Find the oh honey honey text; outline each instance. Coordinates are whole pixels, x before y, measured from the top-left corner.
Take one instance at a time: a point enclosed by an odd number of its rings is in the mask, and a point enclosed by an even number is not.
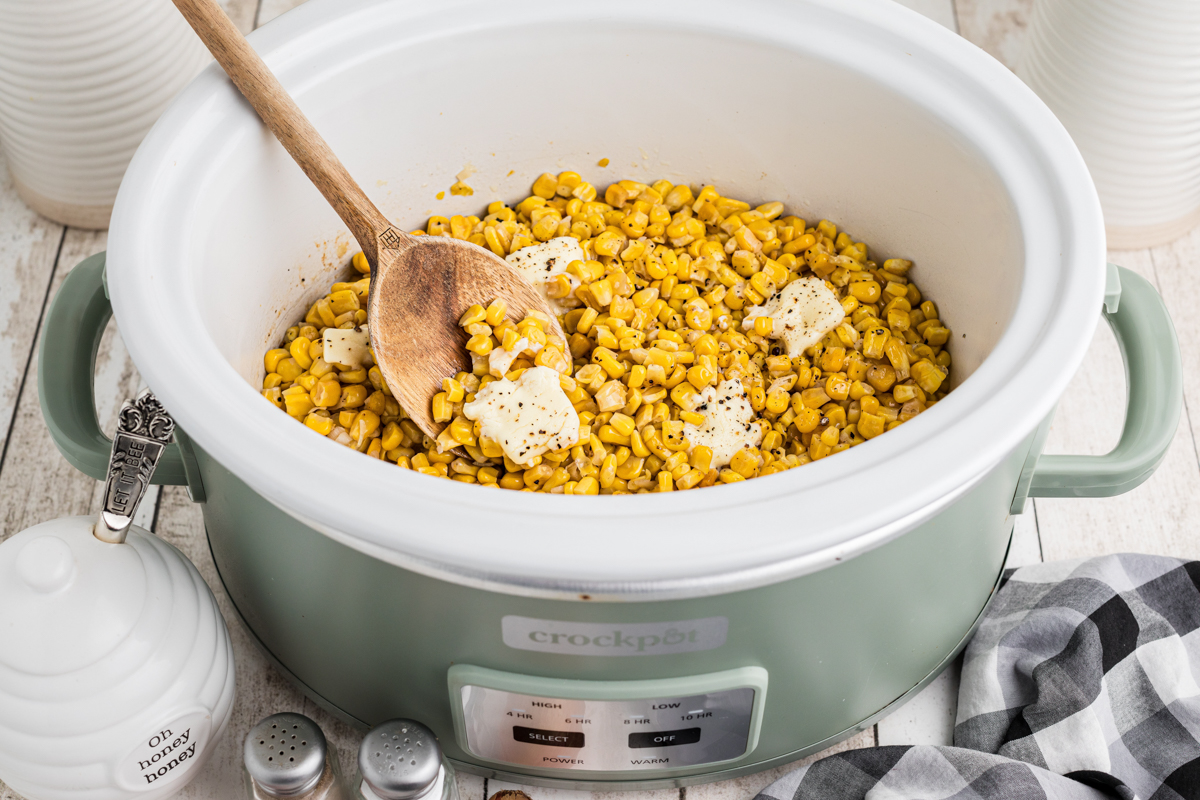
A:
[[[148,760],[139,760],[138,769],[149,785],[165,777],[185,762],[194,757],[196,744],[193,740],[189,745],[193,732],[188,728],[183,733],[176,735],[169,729],[163,730],[151,737],[147,744],[148,749],[157,750]]]

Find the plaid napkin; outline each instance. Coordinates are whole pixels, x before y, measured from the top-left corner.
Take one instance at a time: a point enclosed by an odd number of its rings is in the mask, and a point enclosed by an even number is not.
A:
[[[1200,562],[1145,555],[1121,554],[1086,560],[1032,565],[1014,571],[997,593],[965,654],[953,747],[899,746],[845,751],[796,770],[763,790],[755,800],[1101,800],[1115,797],[1124,800],[1200,799]]]

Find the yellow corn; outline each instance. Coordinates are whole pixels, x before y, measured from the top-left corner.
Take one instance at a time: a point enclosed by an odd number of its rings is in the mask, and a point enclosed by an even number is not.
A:
[[[308,392],[301,387],[292,387],[282,392],[282,398],[286,412],[291,416],[301,418],[308,414],[314,407]]]
[[[465,346],[467,350],[478,355],[483,356],[487,355],[493,350],[493,341],[491,336],[476,335],[470,337]]]
[[[732,458],[730,462],[729,468],[740,475],[744,478],[752,478],[757,472],[759,467],[759,463],[757,455],[752,454],[750,450],[744,448],[737,451]]]
[[[343,385],[341,389],[341,398],[337,405],[344,408],[357,408],[363,405],[368,395],[368,392],[365,386],[354,384],[356,385]]]
[[[451,436],[459,445],[475,445],[477,441],[473,433],[472,423],[463,417],[456,417],[448,427]]]
[[[864,438],[869,440],[883,433],[885,425],[883,417],[864,411],[860,416],[857,426],[857,432]]]
[[[883,357],[884,349],[890,338],[890,331],[886,328],[880,327],[876,327],[867,330],[864,334],[863,339],[863,355],[868,358],[877,359]]]
[[[440,392],[434,395],[432,403],[432,415],[435,422],[449,422],[453,415],[450,407],[450,403],[446,392]]]
[[[929,394],[937,392],[945,379],[945,373],[937,366],[926,360],[922,360],[911,366],[912,376],[922,390]]]
[[[337,404],[341,398],[342,392],[341,384],[336,380],[320,380],[311,391],[311,398],[315,406],[321,408],[330,408]]]
[[[487,358],[476,358],[472,371],[445,377],[430,406],[434,421],[445,426],[435,442],[422,434],[391,394],[378,366],[346,371],[324,362],[321,328],[366,325],[370,267],[362,252],[351,258],[360,280],[335,283],[283,337],[283,344],[264,354],[263,395],[305,424],[347,446],[418,472],[486,486],[571,494],[619,494],[705,487],[778,472],[835,454],[884,432],[934,405],[943,396],[951,361],[951,334],[936,308],[908,277],[913,263],[903,259],[870,260],[868,247],[825,219],[811,227],[774,200],[754,207],[707,185],[696,195],[685,185],[618,180],[600,191],[578,172],[539,175],[530,194],[511,208],[499,200],[487,206],[486,216],[431,216],[420,234],[464,239],[504,256],[524,246],[562,236],[576,236],[586,255],[537,288],[567,308],[558,331],[544,315],[506,322],[507,309],[500,299],[474,304],[459,317],[471,354],[485,357],[497,346],[512,352],[523,337],[536,354],[517,357],[506,376],[514,380],[532,366],[552,368],[580,420],[581,443],[518,465],[505,458],[499,444],[480,435],[480,424],[462,417],[462,405],[493,379]],[[778,327],[769,316],[742,327],[744,308],[761,304],[792,280],[812,274],[829,282],[846,317],[806,357],[788,358],[780,342],[768,341]],[[729,378],[739,378],[763,435],[761,448],[739,450],[728,468],[713,470],[711,450],[688,443],[685,425],[703,426],[709,418],[698,409],[701,392]]]
[[[279,362],[291,356],[289,350],[281,348],[277,348],[267,351],[264,357],[264,363],[267,373],[276,373]]]

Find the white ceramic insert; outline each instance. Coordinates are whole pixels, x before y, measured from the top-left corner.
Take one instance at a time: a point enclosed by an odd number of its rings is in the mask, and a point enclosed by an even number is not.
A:
[[[509,581],[641,583],[680,592],[729,590],[813,571],[892,539],[943,509],[1006,456],[1048,415],[1087,349],[1102,305],[1104,246],[1100,206],[1082,158],[1053,113],[1012,73],[960,37],[886,0],[815,0],[795,3],[698,1],[500,4],[461,0],[431,5],[407,0],[313,0],[249,37],[384,213],[411,229],[433,214],[476,213],[492,199],[519,200],[539,173],[571,168],[600,185],[625,177],[715,184],[724,193],[758,202],[777,198],[806,219],[828,217],[887,256],[913,258],[914,276],[954,330],[954,392],[936,407],[877,441],[794,471],[710,490],[630,497],[582,498],[488,491],[399,470],[305,430],[261,398],[262,354],[342,270],[354,247],[341,223],[216,67],[204,72],[152,129],[130,166],[115,206],[107,270],[114,310],[134,360],[156,394],[198,445],[268,499],[337,540],[395,564],[477,586]],[[435,199],[469,163],[475,196]],[[296,481],[297,464],[316,470],[316,481]]]

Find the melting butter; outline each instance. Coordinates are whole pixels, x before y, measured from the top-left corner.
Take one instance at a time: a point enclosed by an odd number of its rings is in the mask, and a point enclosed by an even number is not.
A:
[[[578,442],[580,423],[578,415],[560,385],[558,371],[540,366],[525,370],[515,382],[505,379],[494,381],[479,390],[472,401],[463,405],[463,414],[470,420],[480,422],[480,434],[498,442],[508,459],[523,466],[547,452],[571,446]]]
[[[844,311],[837,297],[820,278],[811,277],[798,279],[788,284],[762,305],[748,308],[743,321],[743,330],[753,329],[753,320],[758,317],[772,317],[774,324],[770,338],[784,341],[788,357],[802,356],[805,350],[818,342],[845,319]]]
[[[706,388],[700,394],[700,401],[694,410],[706,417],[703,425],[685,424],[684,432],[689,444],[689,452],[697,446],[707,446],[713,453],[711,468],[718,469],[727,466],[738,450],[760,445],[764,435],[761,425],[753,421],[754,412],[740,379],[734,378]]]
[[[323,358],[327,363],[334,364],[351,369],[360,369],[371,361],[368,327],[364,325],[360,328],[350,329],[325,328],[323,334]]]
[[[513,363],[529,346],[529,342],[527,338],[522,337],[514,343],[512,351],[499,347],[493,348],[488,355],[489,373],[498,378],[504,378]]]
[[[566,272],[567,265],[576,260],[584,261],[587,257],[578,241],[572,237],[565,236],[551,239],[546,242],[522,248],[506,257],[506,261],[516,269],[530,285],[542,293],[553,310],[560,314],[568,310],[557,300],[546,296],[546,282]],[[568,275],[572,285],[572,291],[580,285],[579,279],[573,275]]]

